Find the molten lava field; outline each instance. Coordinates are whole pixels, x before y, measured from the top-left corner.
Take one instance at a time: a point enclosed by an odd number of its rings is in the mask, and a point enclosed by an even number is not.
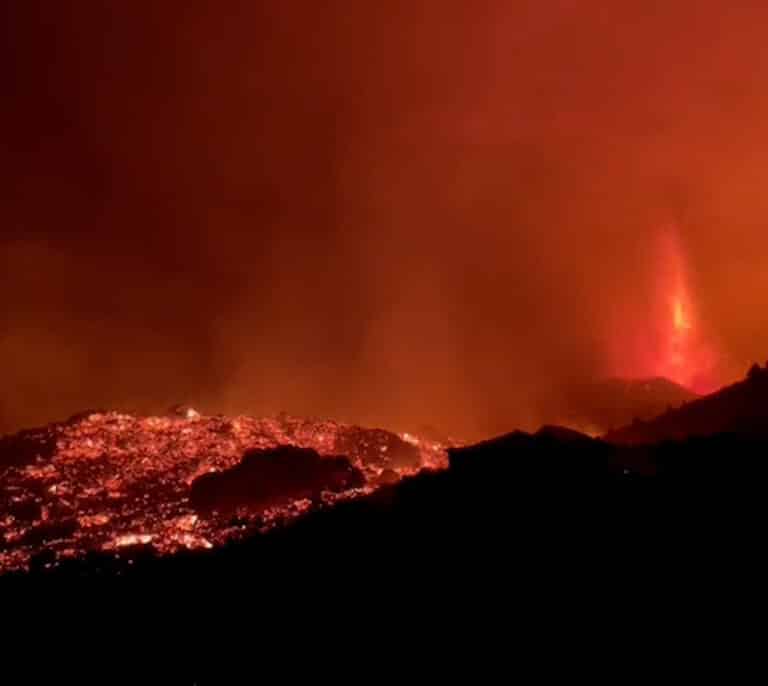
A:
[[[448,463],[445,449],[437,443],[382,430],[283,416],[267,418],[239,417],[205,417],[190,409],[177,416],[141,417],[113,412],[82,414],[65,422],[0,438],[0,572],[57,568],[63,561],[79,559],[90,553],[111,554],[130,564],[132,556],[149,552],[161,556],[192,549],[208,549],[273,528],[307,513],[330,507],[340,500],[350,500],[425,469],[440,469]]]

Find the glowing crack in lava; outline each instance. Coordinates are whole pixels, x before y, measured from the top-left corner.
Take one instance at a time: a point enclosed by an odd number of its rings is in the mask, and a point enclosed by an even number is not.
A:
[[[667,225],[657,234],[654,252],[654,280],[651,300],[641,314],[623,312],[620,324],[614,329],[611,342],[612,375],[628,378],[643,378],[664,377],[700,394],[710,392],[717,387],[716,363],[717,357],[713,346],[705,339],[693,297],[687,267],[678,232],[674,225]]]

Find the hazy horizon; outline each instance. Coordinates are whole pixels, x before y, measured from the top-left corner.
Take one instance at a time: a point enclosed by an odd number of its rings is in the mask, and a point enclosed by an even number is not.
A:
[[[6,85],[2,176],[4,220],[0,229],[0,379],[0,432],[41,424],[94,406],[154,412],[183,401],[211,413],[291,412],[387,426],[434,426],[457,435],[482,435],[548,421],[552,400],[575,383],[616,373],[644,375],[687,365],[691,380],[706,365],[708,386],[730,382],[768,355],[768,238],[763,147],[768,140],[768,55],[763,44],[768,5],[685,0],[659,6],[633,1],[612,5],[596,0],[379,2],[136,2],[118,4],[0,0],[0,72]],[[692,343],[668,342],[673,286],[683,293],[676,325]],[[658,235],[674,225],[675,258],[661,257]]]

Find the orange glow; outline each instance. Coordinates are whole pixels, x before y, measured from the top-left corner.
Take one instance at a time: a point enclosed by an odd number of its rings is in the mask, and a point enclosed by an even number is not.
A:
[[[685,335],[685,332],[691,329],[691,324],[687,316],[685,306],[681,299],[676,298],[674,302],[674,327],[678,335]]]
[[[71,422],[47,426],[30,439],[42,453],[44,444],[56,445],[51,456],[6,469],[0,477],[0,572],[28,568],[32,557],[47,550],[56,560],[81,556],[91,550],[116,551],[125,556],[134,547],[150,546],[157,554],[170,554],[184,548],[210,549],[248,531],[263,531],[315,509],[371,492],[381,484],[380,477],[386,469],[396,479],[423,469],[445,468],[448,457],[442,445],[407,434],[399,436],[328,421],[280,417],[207,417],[185,407],[173,416],[143,417],[117,413],[94,413]],[[189,502],[190,485],[199,474],[230,469],[250,450],[274,448],[283,444],[315,449],[319,455],[333,456],[342,452],[365,474],[367,483],[363,488],[321,492],[318,502],[302,499],[266,509],[242,509],[235,524],[230,516],[213,513],[201,518]],[[389,448],[397,437],[415,447],[415,463],[408,465],[398,463]]]
[[[668,226],[660,234],[659,268],[662,276],[661,289],[669,289],[668,301],[671,305],[668,315],[669,326],[663,331],[659,374],[694,390],[703,392],[711,390],[714,383],[714,372],[715,356],[711,345],[704,339],[691,290],[687,267],[676,227]]]
[[[713,347],[707,338],[699,317],[687,265],[677,229],[674,225],[667,225],[659,232],[655,239],[651,301],[643,313],[623,322],[614,331],[611,342],[613,363],[612,374],[629,378],[664,377],[701,394],[717,388],[716,362],[717,358]]]

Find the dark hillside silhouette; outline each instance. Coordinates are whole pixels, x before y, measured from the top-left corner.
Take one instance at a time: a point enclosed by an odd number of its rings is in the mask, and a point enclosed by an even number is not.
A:
[[[742,436],[768,438],[768,369],[753,365],[745,380],[666,412],[648,421],[637,421],[627,426],[607,433],[604,438],[610,442],[624,444],[649,444],[672,440],[683,440],[690,437],[702,437],[725,433],[734,433]]]

